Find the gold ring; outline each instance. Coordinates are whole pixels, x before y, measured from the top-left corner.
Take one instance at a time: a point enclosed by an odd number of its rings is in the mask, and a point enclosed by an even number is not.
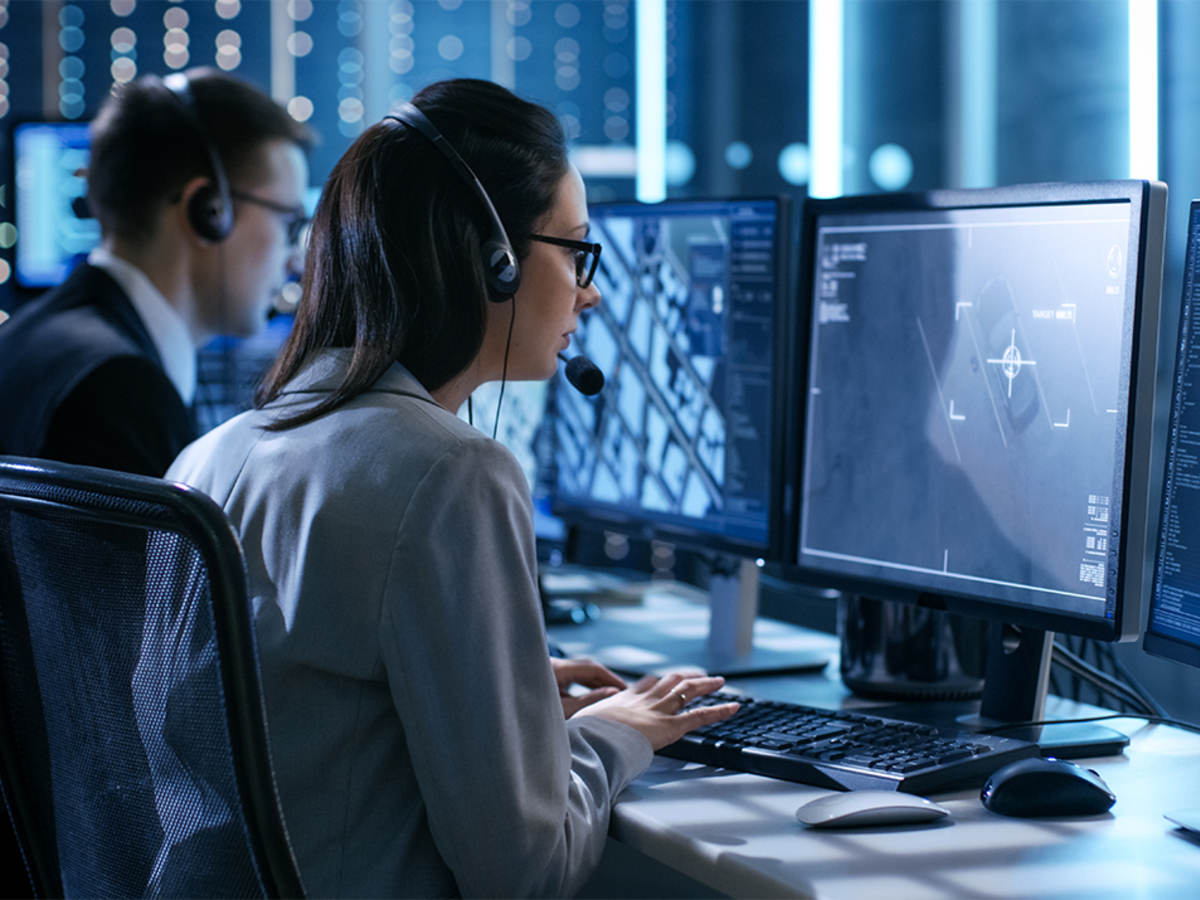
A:
[[[687,704],[687,697],[686,693],[682,691],[677,692],[680,702],[681,708]]]

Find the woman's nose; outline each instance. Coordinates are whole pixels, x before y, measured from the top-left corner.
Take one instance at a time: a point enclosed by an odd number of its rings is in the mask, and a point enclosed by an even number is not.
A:
[[[579,294],[580,298],[579,305],[580,310],[590,309],[599,305],[602,299],[602,296],[597,285],[593,282],[585,288],[579,290]]]

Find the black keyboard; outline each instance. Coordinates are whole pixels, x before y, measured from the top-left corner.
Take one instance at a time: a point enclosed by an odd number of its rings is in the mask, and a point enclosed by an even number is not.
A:
[[[697,730],[659,752],[675,758],[834,789],[882,789],[924,794],[982,785],[994,771],[1012,760],[1039,755],[1037,745],[1016,739],[951,730],[851,711],[836,711],[719,692],[694,701],[691,706],[737,701],[742,707],[732,718]]]

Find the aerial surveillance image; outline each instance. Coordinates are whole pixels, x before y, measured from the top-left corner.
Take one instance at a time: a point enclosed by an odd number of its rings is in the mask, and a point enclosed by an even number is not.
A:
[[[774,203],[692,204],[674,210],[600,204],[592,208],[593,238],[605,246],[596,279],[604,301],[580,327],[576,337],[582,349],[606,374],[609,386],[593,400],[566,389],[556,390],[555,453],[558,495],[698,523],[702,529],[743,531],[745,537],[758,537],[765,526],[769,471],[760,458],[770,424],[772,325],[776,295]]]
[[[832,215],[819,232],[810,362],[802,554],[852,561],[866,572],[881,567],[1004,597],[1031,591],[1085,608],[1105,601],[1110,523],[1120,516],[1113,473],[1120,470],[1124,410],[1121,373],[1130,339],[1125,252],[1131,225],[1127,205],[1116,203],[1034,209],[886,214],[869,224],[840,225]],[[845,509],[872,510],[869,521],[843,515]]]

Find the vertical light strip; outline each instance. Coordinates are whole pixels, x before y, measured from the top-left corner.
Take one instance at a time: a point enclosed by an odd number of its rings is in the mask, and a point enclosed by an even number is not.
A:
[[[383,37],[389,35],[389,21],[391,10],[391,3],[384,0],[362,3],[363,27],[357,39],[357,47],[363,55],[363,67],[362,96],[364,108],[364,121],[370,125],[389,113],[391,101],[391,89],[393,78],[389,64],[390,42]]]
[[[287,42],[294,29],[294,22],[287,10],[287,0],[270,0],[270,89],[272,97],[279,103],[286,104],[295,96],[295,58],[288,49]]]
[[[1158,172],[1158,0],[1128,0],[1129,40],[1129,175],[1136,178],[1156,179]]]
[[[515,35],[515,29],[508,19],[509,0],[490,0],[491,14],[490,24],[491,36],[491,59],[490,64],[491,80],[511,90],[515,90],[515,61],[510,52],[510,47]]]
[[[958,119],[962,130],[960,137],[962,179],[964,187],[986,187],[995,185],[997,178],[996,160],[998,132],[998,21],[997,0],[972,0],[961,5],[961,28],[958,71],[962,80],[962,89],[959,95],[960,106]]]
[[[643,202],[659,202],[666,198],[665,158],[666,152],[666,0],[636,0],[636,138],[637,170],[635,184],[636,198]]]
[[[809,0],[809,142],[811,154],[811,174],[808,193],[815,197],[832,197],[841,195],[843,188],[842,178],[844,129],[843,117],[844,91],[844,15],[843,0]]]

